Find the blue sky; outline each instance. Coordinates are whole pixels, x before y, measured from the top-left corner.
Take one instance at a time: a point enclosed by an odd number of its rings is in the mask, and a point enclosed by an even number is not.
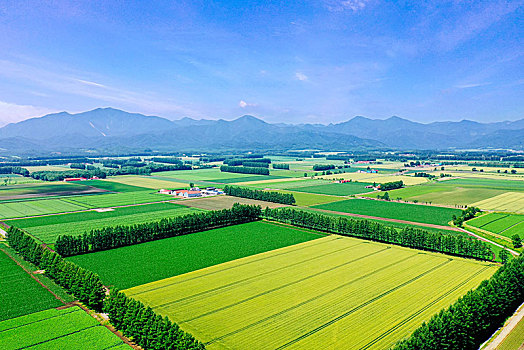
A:
[[[344,121],[358,115],[381,119],[394,115],[421,122],[469,119],[487,122],[524,118],[524,1],[382,1],[378,0],[274,1],[158,1],[153,5],[148,1],[4,1],[0,2],[0,125],[56,111],[77,112],[107,106],[175,119],[185,116],[196,118],[231,119],[250,113],[269,122],[324,123]]]

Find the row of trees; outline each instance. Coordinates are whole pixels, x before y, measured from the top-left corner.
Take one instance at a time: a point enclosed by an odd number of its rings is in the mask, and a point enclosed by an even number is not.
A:
[[[27,261],[35,265],[40,269],[45,270],[45,274],[81,301],[95,310],[100,311],[105,294],[105,290],[101,281],[98,275],[71,262],[63,259],[60,255],[47,249],[38,243],[30,236],[18,228],[10,227],[7,232],[7,240],[10,246],[14,249]]]
[[[272,165],[273,169],[282,169],[289,170],[290,166],[289,164],[283,163],[277,164],[273,163]]]
[[[409,350],[413,349],[424,350],[478,349],[482,343],[492,335],[518,307],[524,301],[524,255],[511,260],[502,267],[489,279],[482,282],[478,288],[469,292],[448,308],[433,316],[427,323],[423,323],[410,337],[398,343],[393,350]]]
[[[277,203],[292,205],[296,203],[294,196],[291,194],[276,192],[272,191],[254,190],[242,187],[225,185],[224,189],[224,193],[231,196],[254,199],[259,200]]]
[[[269,163],[261,162],[257,162],[245,161],[241,164],[245,167],[258,167],[269,168]]]
[[[316,164],[314,165],[313,166],[313,170],[316,171],[323,171],[328,170],[335,169],[335,165],[331,164]]]
[[[151,308],[132,298],[126,296],[123,292],[113,289],[108,297],[104,300],[104,312],[108,314],[111,324],[126,336],[133,339],[136,344],[145,349],[162,349],[166,350],[185,349],[205,349],[204,345],[194,338],[192,335],[181,330],[177,324],[170,321],[167,317],[163,317],[155,313]]]
[[[30,172],[25,168],[23,168],[19,166],[0,166],[0,174],[16,174],[21,175],[26,177],[30,175]]]
[[[476,213],[480,213],[481,211],[479,208],[475,207],[468,207],[467,209],[463,210],[460,216],[453,215],[452,218],[453,224],[457,226],[462,227],[464,221],[470,220],[471,219],[475,217]]]
[[[254,167],[258,166],[263,167],[269,167],[265,165],[271,163],[271,159],[269,158],[227,158],[229,159],[225,159],[223,163],[226,165],[235,166],[243,165],[246,166],[251,166],[246,164],[247,163],[261,163],[263,164],[258,164]]]
[[[250,174],[265,175],[269,175],[269,169],[261,167],[251,167],[231,166],[223,165],[220,167],[220,171],[223,172],[239,173]]]
[[[172,218],[164,218],[158,221],[126,226],[105,227],[101,229],[92,230],[79,236],[63,235],[59,236],[55,244],[55,251],[63,256],[71,256],[91,252],[105,250],[161,239],[197,232],[212,228],[237,224],[258,220],[261,215],[261,207],[252,205],[242,205],[235,203],[231,209],[227,209],[205,212],[184,215]]]
[[[387,191],[401,188],[405,185],[404,184],[402,180],[399,181],[389,182],[381,184],[380,186],[380,190],[383,191]]]
[[[372,240],[380,242],[390,243],[417,249],[440,252],[453,255],[484,260],[492,260],[493,254],[490,248],[482,241],[459,235],[447,235],[409,227],[405,227],[399,231],[392,227],[366,220],[358,220],[341,217],[336,217],[299,210],[292,208],[278,208],[274,209],[266,208],[263,212],[263,216],[268,219],[317,230]]]
[[[74,178],[79,177],[88,178],[95,177],[104,178],[108,175],[99,169],[93,170],[76,170],[54,171],[39,171],[31,173],[31,177],[35,179],[46,181],[61,181],[67,178]]]

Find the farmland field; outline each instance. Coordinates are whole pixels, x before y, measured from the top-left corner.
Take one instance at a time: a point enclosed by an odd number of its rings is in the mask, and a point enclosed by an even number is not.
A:
[[[127,288],[177,275],[251,255],[318,238],[323,236],[313,232],[259,221],[250,223],[205,231],[136,245],[71,257],[67,259],[100,275],[105,284],[117,286],[119,288]]]
[[[59,235],[79,235],[94,229],[98,229],[109,226],[126,225],[131,225],[153,221],[157,221],[163,218],[168,218],[198,212],[202,210],[187,207],[171,203],[157,203],[118,208],[111,211],[99,212],[93,211],[56,215],[8,221],[5,223],[24,229],[35,237],[39,239],[44,243],[53,244]]]
[[[72,307],[60,310],[51,309],[0,322],[0,348],[4,350],[27,349],[68,349],[72,350],[81,349],[92,350],[105,349],[132,349],[96,320],[78,307]]]
[[[150,191],[150,189],[145,187],[141,187],[133,185],[116,182],[111,181],[107,180],[93,180],[88,182],[93,186],[107,191],[116,192],[139,192]]]
[[[53,295],[32,278],[19,266],[0,248],[0,269],[2,278],[0,280],[0,297],[2,301],[0,304],[0,321],[20,316],[54,307],[64,305],[59,301]],[[5,348],[0,345],[1,350]],[[2,336],[0,332],[0,340]]]
[[[497,350],[513,350],[517,349],[521,350],[524,345],[524,337],[522,336],[524,333],[524,318],[522,318],[512,331],[507,336],[499,346]]]
[[[180,201],[179,204],[194,208],[198,208],[206,210],[211,210],[228,209],[232,207],[234,203],[246,204],[251,205],[259,205],[263,208],[268,207],[273,208],[285,206],[282,204],[276,203],[257,200],[231,196],[221,195],[219,196],[198,198],[186,199]]]
[[[491,213],[468,221],[467,224],[485,230],[510,238],[515,234],[519,234],[524,239],[524,215],[507,214],[497,213]]]
[[[37,215],[51,214],[63,212],[85,210],[89,208],[86,204],[71,202],[64,199],[43,199],[39,200],[17,201],[0,203],[0,219],[30,216]]]
[[[410,333],[439,310],[447,306],[495,272],[497,266],[463,259],[344,237],[330,236],[248,257],[128,289],[124,292],[152,307],[156,312],[169,317],[206,344],[207,349],[243,348],[247,349],[326,348],[385,349]]]
[[[99,208],[148,203],[159,202],[163,201],[174,200],[173,196],[154,193],[150,190],[146,191],[141,191],[118,193],[114,193],[92,196],[79,196],[72,198],[67,198],[63,200],[66,202],[91,208]]]
[[[503,194],[502,194],[495,197],[473,203],[472,206],[476,206],[482,209],[520,213],[524,213],[524,192],[508,192]]]
[[[342,173],[344,174],[322,175],[318,177],[325,179],[337,179],[341,178],[355,181],[372,183],[374,182],[379,183],[383,183],[397,181],[402,180],[404,184],[409,186],[414,185],[425,183],[428,181],[426,178],[410,176],[400,175],[381,174],[365,173]]]
[[[316,185],[300,187],[296,187],[292,189],[294,191],[310,193],[330,195],[346,196],[354,194],[364,193],[373,191],[373,189],[366,189],[365,187],[373,183],[357,182],[350,182],[348,183],[327,183]]]
[[[296,205],[303,206],[308,206],[321,204],[344,200],[345,198],[337,196],[317,194],[312,193],[298,192],[294,192],[283,190],[277,192],[291,194],[292,193],[296,201]]]
[[[158,179],[148,176],[143,176],[127,175],[125,176],[120,176],[112,177],[106,181],[111,182],[115,182],[121,184],[133,186],[137,186],[138,188],[155,189],[157,190],[165,188],[171,189],[178,188],[189,188],[189,183],[176,182]]]
[[[410,221],[430,224],[445,225],[451,220],[453,215],[461,215],[461,210],[450,208],[393,202],[361,199],[351,199],[347,200],[314,206],[314,208],[342,212],[394,219]]]
[[[38,183],[36,184],[30,184],[0,187],[0,201],[5,201],[25,199],[38,198],[53,196],[78,195],[104,192],[103,190],[77,183],[59,183],[47,184]]]

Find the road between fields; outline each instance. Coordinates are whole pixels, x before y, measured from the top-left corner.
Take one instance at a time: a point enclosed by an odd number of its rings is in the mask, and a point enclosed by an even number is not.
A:
[[[517,325],[524,317],[524,303],[520,305],[520,306],[515,313],[503,327],[501,332],[482,350],[496,350],[498,347],[506,338]]]

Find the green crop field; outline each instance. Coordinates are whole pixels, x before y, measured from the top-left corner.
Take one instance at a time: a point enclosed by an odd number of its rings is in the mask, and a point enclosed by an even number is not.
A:
[[[17,201],[14,202],[0,203],[0,219],[5,219],[9,218],[22,217],[37,215],[51,214],[72,211],[84,210],[90,207],[84,204],[72,202],[64,199],[43,199],[39,200]],[[93,195],[89,197],[98,197]]]
[[[45,183],[29,184],[0,187],[0,201],[8,201],[24,199],[49,197],[54,196],[77,195],[103,192],[103,190],[92,187],[79,183],[67,183],[59,182],[57,183]]]
[[[330,236],[319,239],[252,256],[139,286],[126,290],[126,294],[143,302],[162,315],[169,317],[206,344],[206,349],[288,349],[342,348],[369,349],[382,349],[391,347],[395,342],[408,335],[436,312],[449,305],[496,271],[497,266],[490,264],[344,237]]]
[[[492,213],[467,221],[468,225],[505,236],[511,238],[514,234],[518,234],[524,239],[524,215],[507,214],[499,213]]]
[[[512,331],[506,337],[497,349],[500,350],[513,350],[517,349],[521,350],[524,346],[524,336],[523,338],[524,330],[524,318],[522,318]]]
[[[94,187],[109,191],[116,192],[127,192],[150,191],[149,187],[141,187],[137,185],[134,185],[105,180],[93,180],[88,183]],[[138,180],[139,176],[135,176]]]
[[[146,191],[141,191],[118,193],[113,193],[100,195],[80,196],[65,199],[63,200],[73,204],[81,205],[92,208],[102,208],[118,206],[139,204],[174,200],[173,196],[155,193],[150,190]]]
[[[345,199],[343,197],[328,195],[324,195],[311,193],[301,192],[294,192],[283,190],[277,192],[292,194],[296,201],[296,205],[303,206],[307,206],[316,205],[333,202],[343,200]]]
[[[112,349],[132,349],[124,342],[96,320],[78,307],[73,307],[61,310],[51,309],[0,322],[0,348],[4,350],[27,349],[52,350],[50,349],[72,350],[83,349],[87,350]]]
[[[181,204],[189,207],[198,208],[206,210],[210,210],[229,209],[236,203],[251,205],[258,205],[264,208],[268,207],[272,208],[285,206],[285,205],[277,203],[263,201],[246,198],[237,197],[222,195],[219,196],[205,197],[189,199],[186,199],[179,202]]]
[[[495,197],[473,203],[472,206],[476,206],[482,209],[501,211],[521,213],[524,213],[524,192],[506,192]]]
[[[43,287],[19,266],[0,248],[0,269],[1,273],[0,284],[0,297],[2,301],[0,303],[0,321],[19,316],[63,305],[60,301],[55,298],[52,294]],[[2,338],[2,333],[0,333],[0,341]],[[0,344],[0,350],[4,348]]]
[[[330,195],[346,196],[349,195],[363,193],[372,191],[373,190],[364,188],[372,183],[358,182],[350,182],[348,183],[325,183],[320,185],[306,186],[302,187],[298,187],[291,189],[294,191],[310,193]]]
[[[451,220],[453,215],[461,215],[461,210],[450,208],[422,205],[383,201],[360,199],[351,199],[347,200],[314,206],[314,208],[342,212],[394,219],[431,224],[446,225]]]
[[[49,244],[55,243],[59,235],[79,235],[94,229],[99,229],[104,227],[122,225],[130,225],[148,222],[197,212],[202,210],[187,207],[171,203],[155,203],[128,207],[116,208],[114,210],[101,212],[93,211],[40,217],[7,221],[6,223],[24,229],[43,242]]]
[[[227,184],[238,183],[248,182],[255,181],[261,181],[279,179],[287,178],[283,176],[267,175],[251,175],[247,177],[239,177],[224,179],[212,179],[207,181]]]
[[[263,222],[259,221],[180,236],[131,246],[72,257],[68,259],[100,275],[105,284],[117,286],[119,288],[127,288],[199,269],[271,250],[321,237],[319,234],[300,229]]]

